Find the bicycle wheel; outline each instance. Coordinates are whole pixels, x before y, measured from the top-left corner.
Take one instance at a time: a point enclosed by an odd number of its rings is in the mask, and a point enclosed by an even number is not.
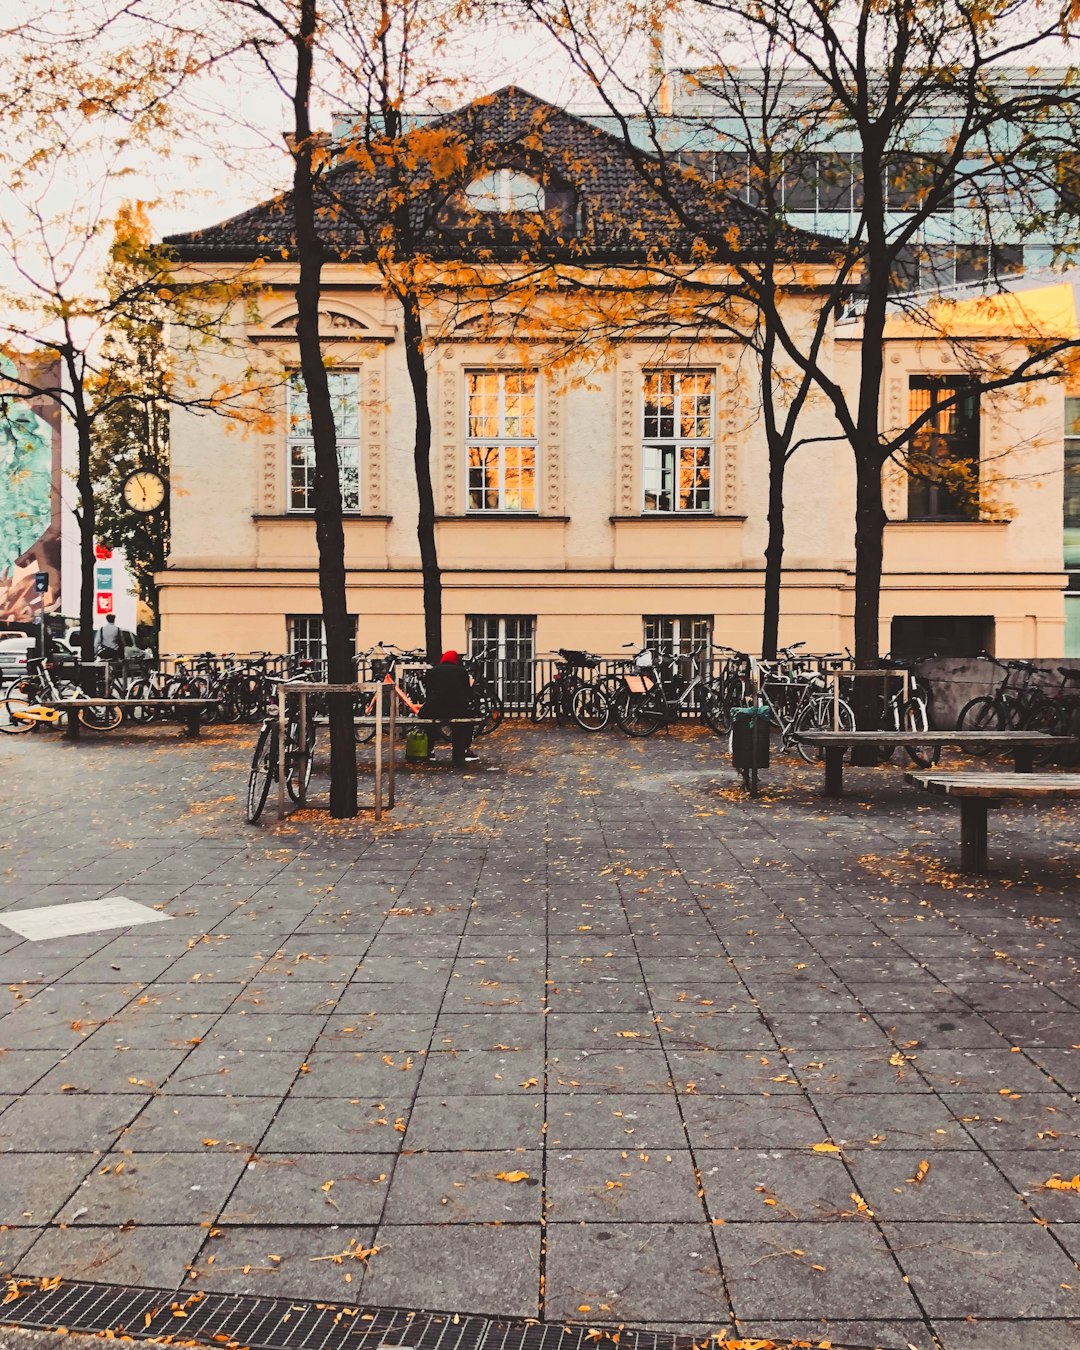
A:
[[[293,802],[299,802],[301,795],[301,785],[305,794],[311,778],[314,760],[316,737],[316,724],[309,717],[304,750],[300,750],[300,725],[298,719],[290,720],[286,729],[286,789]]]
[[[595,732],[602,731],[608,724],[611,713],[610,704],[602,692],[593,685],[585,684],[575,692],[572,703],[572,715],[579,726],[588,731]]]
[[[276,778],[277,744],[277,723],[268,723],[262,728],[253,753],[247,791],[246,808],[246,817],[249,823],[256,823],[266,803],[271,783]]]
[[[734,702],[730,701],[726,684],[709,684],[702,687],[700,698],[701,717],[716,735],[723,736],[730,732],[733,708],[741,702],[741,698]]]
[[[961,710],[957,718],[957,730],[966,732],[997,731],[1002,729],[1002,711],[998,703],[992,696],[985,695],[970,700]],[[992,754],[992,749],[970,748],[969,753],[980,756]]]
[[[559,697],[559,686],[554,680],[550,680],[542,686],[533,703],[531,711],[531,720],[535,723],[555,720]]]
[[[844,700],[835,701],[831,695],[822,695],[811,699],[804,705],[790,731],[795,736],[835,730],[854,731],[856,723],[854,712]],[[823,751],[813,745],[796,740],[796,747],[799,754],[807,763],[817,763],[823,756]],[[843,758],[848,759],[850,751]]]
[[[24,712],[37,701],[31,697],[31,692],[24,682],[15,680],[7,687],[2,696],[3,701],[0,705],[0,733],[11,734],[22,734],[33,730],[36,722],[16,717],[17,713]]]
[[[106,732],[116,729],[124,721],[124,709],[117,705],[97,705],[77,710],[77,714],[80,724],[90,730]]]
[[[929,728],[929,722],[926,702],[921,698],[909,698],[903,709],[904,731],[917,733],[926,732]],[[917,767],[925,769],[933,767],[940,759],[941,747],[932,743],[906,745],[905,750],[911,760]]]
[[[633,738],[644,738],[654,733],[664,723],[666,710],[655,688],[643,693],[635,693],[625,687],[621,696],[612,707],[619,728]]]
[[[501,698],[491,686],[478,683],[472,690],[478,720],[474,735],[481,736],[489,734],[501,724],[504,716],[504,706]]]
[[[129,709],[129,714],[133,722],[140,725],[147,725],[154,721],[161,710],[151,707],[137,706]],[[136,680],[130,687],[126,696],[133,699],[149,699],[154,697],[154,692],[148,680]]]
[[[362,695],[354,703],[354,741],[358,744],[366,744],[374,739],[376,732],[376,725],[356,721],[356,717],[366,717],[373,718],[376,711],[376,697],[373,696],[365,702],[366,696]]]

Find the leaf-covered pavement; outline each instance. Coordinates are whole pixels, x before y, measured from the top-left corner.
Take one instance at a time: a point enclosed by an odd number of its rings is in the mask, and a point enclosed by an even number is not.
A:
[[[1080,1004],[1073,816],[1012,807],[995,822],[994,875],[974,883],[952,871],[958,823],[949,805],[922,800],[894,771],[848,771],[848,798],[823,806],[818,773],[783,764],[770,771],[763,801],[744,800],[713,738],[684,731],[643,743],[510,726],[483,745],[484,763],[460,778],[442,766],[406,771],[387,821],[330,822],[313,811],[251,829],[240,813],[250,734],[214,729],[193,745],[159,733],[73,745],[39,734],[0,745],[13,788],[0,811],[0,904],[5,910],[122,895],[173,916],[171,923],[30,944],[0,928],[0,1267],[28,1275],[263,1293],[736,1335],[945,1350],[1038,1350],[1080,1343]]]

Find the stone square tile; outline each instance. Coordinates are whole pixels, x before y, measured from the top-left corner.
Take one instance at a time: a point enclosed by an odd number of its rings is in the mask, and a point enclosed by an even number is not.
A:
[[[1027,1056],[1009,1049],[941,1049],[920,1047],[914,1060],[922,1077],[939,1092],[975,1092],[996,1091],[1004,1087],[1014,1091],[1053,1092],[1058,1085]]]
[[[2,1226],[0,1230],[0,1276],[11,1273],[24,1255],[34,1244],[44,1231],[41,1227],[18,1227]]]
[[[1024,1048],[1048,1047],[1055,1048],[1070,1048],[1080,1042],[1080,1010],[1069,1009],[1065,1011],[1032,1012],[989,1011],[985,1015],[986,1019],[1005,1037]]]
[[[1080,1053],[1071,1048],[1067,1049],[1041,1048],[1037,1047],[1025,1051],[1025,1057],[1032,1061],[1053,1080],[1055,1085],[1074,1095],[1080,1094]]]
[[[197,1224],[186,1225],[168,1224],[125,1228],[88,1226],[80,1224],[62,1229],[48,1229],[15,1265],[16,1273],[27,1276],[60,1275],[66,1278],[173,1290],[179,1287],[185,1279],[187,1270],[205,1238],[206,1230]]]
[[[672,1050],[665,1037],[671,1074],[676,1091],[682,1094],[714,1095],[724,1093],[741,1095],[802,1092],[795,1078],[785,1057],[775,1050],[770,1054],[758,1052]]]
[[[205,1013],[163,1012],[159,1009],[139,1005],[137,1001],[97,1028],[80,1046],[85,1049],[164,1050],[190,1048],[199,1043],[214,1021],[214,1015]]]
[[[353,1304],[362,1289],[367,1264],[374,1237],[374,1228],[341,1224],[311,1226],[262,1224],[254,1226],[220,1226],[211,1231],[195,1260],[198,1288],[223,1292],[252,1293],[270,1297],[323,1300]]]
[[[6,1094],[21,1094],[45,1077],[60,1060],[65,1052],[58,1050],[6,1050],[0,1054],[0,1091]],[[0,1020],[0,1045],[3,1045],[3,1022]]]
[[[934,1327],[943,1350],[1062,1350],[1062,1347],[1080,1343],[1080,1320],[1038,1320],[1034,1319],[1024,1320],[1009,1319],[991,1320],[979,1317],[955,1319],[934,1318]]]
[[[548,1056],[548,1094],[612,1092],[625,1093],[672,1092],[672,1088],[667,1060],[662,1051],[643,1048],[620,1050],[603,1049],[580,1051],[551,1052]]]
[[[653,1002],[649,992],[640,979],[623,981],[606,978],[583,979],[581,975],[589,973],[582,967],[576,966],[571,974],[559,976],[559,972],[552,971],[553,984],[548,988],[547,1000],[553,1013],[649,1013]]]
[[[547,1045],[553,1055],[569,1051],[607,1048],[616,1049],[629,1042],[636,1046],[659,1047],[656,1027],[648,1014],[627,1012],[582,1014],[552,1012],[545,1020],[547,1031]]]
[[[1015,1013],[1022,1012],[1073,1012],[1076,1008],[1060,995],[1032,978],[1018,976],[1007,983],[971,982],[952,982],[949,987],[954,995],[982,1013],[997,1012]]]
[[[658,1026],[665,1045],[671,1049],[769,1052],[778,1049],[776,1037],[759,1013],[752,1010],[740,1013],[716,1012],[709,1009],[696,1009],[674,1013],[666,1012],[660,1014]]]
[[[971,1012],[970,1004],[951,987],[924,977],[920,979],[890,981],[850,981],[846,987],[867,1012],[880,1016],[879,1020],[886,1022],[892,1020],[886,1014],[925,1014],[929,1011],[962,1015]]]
[[[862,1148],[939,1150],[944,1149],[970,1150],[976,1147],[973,1140],[940,1097],[933,1094],[898,1094],[850,1093],[814,1096],[815,1107],[833,1140],[848,1149]]]
[[[190,1054],[168,1080],[164,1090],[184,1095],[257,1096],[280,1097],[290,1090],[304,1060],[296,1052],[252,1050],[219,1050],[212,1046],[201,1045]]]
[[[349,1098],[406,1098],[415,1095],[427,1061],[424,1053],[360,1051],[320,1051],[309,1055],[291,1092],[294,1097]]]
[[[742,1323],[735,1335],[748,1339],[755,1337],[778,1341],[782,1347],[803,1342],[815,1347],[823,1341],[839,1347],[872,1347],[876,1350],[940,1350],[925,1322],[912,1320],[884,1322],[865,1319],[820,1318],[815,1320],[788,1320],[754,1319],[752,1323]]]
[[[454,1013],[441,1016],[433,1031],[431,1046],[432,1051],[448,1050],[457,1051],[506,1051],[543,1050],[550,1020],[539,1013],[532,1015],[486,1013],[458,1014]],[[422,1048],[427,1048],[426,1040]]]
[[[780,1044],[795,1054],[806,1048],[828,1052],[844,1049],[863,1049],[890,1052],[893,1048],[884,1030],[865,1013],[797,1012],[768,1012],[768,1022],[772,1032]]]
[[[610,1093],[601,1095],[569,1094],[552,1097],[548,1105],[548,1126],[546,1141],[549,1149],[557,1147],[575,1149],[680,1149],[686,1146],[686,1137],[676,1099],[670,1095]]]
[[[645,1323],[712,1320],[725,1305],[724,1283],[709,1226],[704,1223],[596,1223],[549,1224],[547,1231],[546,1313],[549,1318],[576,1322],[594,1317],[605,1322]]]
[[[1051,1234],[1029,1221],[1021,1223],[884,1223],[883,1231],[896,1258],[930,1317],[960,1318],[973,1314],[984,1318],[1077,1317],[1080,1313],[1080,1296],[1074,1263],[1063,1254]],[[949,1261],[942,1261],[942,1252],[949,1252]]]
[[[280,1051],[299,1054],[302,1059],[312,1047],[325,1023],[325,1017],[314,1014],[282,1014],[229,1011],[222,1015],[202,1037],[203,1057],[212,1049],[219,1051]]]
[[[95,1164],[98,1155],[92,1153],[68,1154],[26,1152],[16,1153],[0,1153],[0,1224],[24,1227],[41,1226],[49,1222]]]
[[[825,1133],[818,1118],[805,1097],[779,1093],[775,1097],[721,1096],[690,1096],[682,1098],[682,1108],[691,1145],[695,1148],[807,1148],[823,1140]]]
[[[851,1198],[852,1181],[842,1160],[836,1154],[816,1154],[804,1150],[740,1149],[700,1149],[695,1153],[710,1218],[730,1222],[832,1221],[855,1216],[857,1210]]]
[[[930,1091],[929,1086],[917,1071],[918,1060],[915,1053],[888,1048],[884,1050],[860,1049],[812,1049],[791,1050],[787,1056],[793,1072],[802,1086],[816,1097],[837,1093],[859,1092],[902,1095]]]
[[[82,1184],[69,1199],[59,1216],[63,1222],[88,1226],[134,1222],[142,1225],[155,1224],[165,1217],[176,1223],[212,1222],[246,1165],[244,1156],[208,1147],[199,1155],[188,1153],[113,1153],[97,1161]]]
[[[400,1148],[410,1113],[410,1100],[406,1098],[355,1098],[325,1099],[313,1104],[312,1100],[293,1097],[281,1101],[260,1146],[266,1151],[288,1153],[389,1152]]]
[[[950,1150],[918,1152],[865,1149],[852,1152],[849,1161],[856,1188],[880,1220],[951,1222],[955,1221],[1020,1222],[1030,1218],[1016,1190],[1001,1174],[993,1162],[979,1152]]]
[[[313,1048],[313,1053],[328,1051],[364,1051],[395,1054],[402,1053],[416,1054],[428,1049],[436,1022],[436,1013],[422,1014],[368,1014],[363,1016],[333,1015],[329,1017]]]
[[[382,1224],[374,1237],[380,1250],[368,1263],[363,1289],[364,1301],[374,1306],[484,1311],[496,1306],[507,1316],[536,1316],[539,1309],[539,1271],[540,1224],[507,1224],[497,1227],[480,1224],[438,1225]]]
[[[353,1153],[349,1154],[318,1153],[310,1155],[261,1152],[246,1164],[218,1219],[220,1223],[246,1225],[272,1223],[285,1214],[298,1224],[341,1223],[376,1223],[382,1213],[396,1154]]]
[[[1080,1141],[1080,1107],[1066,1093],[955,1094],[942,1092],[942,1097],[950,1109],[982,1147],[988,1150],[1037,1148],[1051,1150],[1075,1150]]]
[[[1080,1172],[1080,1148],[1052,1154],[1033,1148],[1029,1150],[995,1150],[991,1156],[992,1162],[1005,1176],[1035,1214],[1044,1219],[1053,1221],[1058,1234],[1080,1222],[1080,1189],[1056,1189],[1046,1184],[1054,1177],[1070,1183]],[[1074,1257],[1080,1256],[1080,1252],[1072,1250]]]
[[[612,1149],[590,1148],[571,1153],[549,1146],[547,1158],[547,1222],[663,1222],[700,1223],[703,1211],[691,1155],[685,1148],[669,1150],[636,1148]]]
[[[976,1013],[950,1013],[928,1014],[881,1014],[879,1019],[895,1043],[910,1050],[982,1048],[1008,1052],[1011,1043],[987,1020]]]
[[[343,980],[312,983],[265,980],[261,972],[237,995],[231,1009],[234,1013],[243,1011],[270,1014],[305,1014],[323,1017],[335,1010],[346,985]]]
[[[161,1050],[92,1048],[88,1043],[74,1049],[56,1066],[29,1089],[33,1094],[66,1092],[83,1093],[144,1093],[158,1090],[190,1052],[192,1048]]]
[[[404,1146],[408,1151],[437,1151],[533,1149],[541,1146],[545,1119],[543,1097],[537,1094],[522,1092],[519,1096],[502,1095],[427,1096],[422,1093],[415,1099],[405,1135]]]
[[[842,1223],[755,1223],[726,1225],[714,1230],[736,1314],[743,1321],[765,1318],[887,1318],[914,1319],[919,1316],[919,1307],[898,1274],[888,1249],[870,1220]]]
[[[424,1059],[421,1091],[428,1096],[453,1096],[473,1093],[484,1095],[505,1093],[512,1094],[537,1089],[537,1083],[542,1084],[544,1079],[543,1056],[538,1050],[523,1051],[471,1051],[459,1053],[442,1051],[432,1053]]]
[[[75,1094],[27,1096],[17,1101],[0,1115],[0,1151],[43,1151],[60,1153],[97,1152],[108,1150],[123,1128],[128,1125],[150,1098],[149,1093],[102,1095]]]
[[[257,1147],[278,1106],[278,1099],[270,1097],[219,1098],[206,1095],[186,1097],[170,1094],[154,1098],[120,1136],[119,1146],[139,1152],[203,1154],[208,1147],[251,1153]],[[210,1147],[202,1142],[207,1139],[216,1139],[218,1144]]]
[[[226,1010],[239,997],[243,987],[233,984],[192,983],[182,984],[172,984],[156,982],[141,991],[131,1002],[125,1012],[133,1014],[142,1009],[172,1014],[194,1013],[203,1014],[217,1014]]]
[[[442,1000],[442,1011],[449,1013],[474,1013],[483,1011],[536,1013],[545,1006],[546,994],[542,980],[536,980],[528,983],[499,979],[492,976],[482,980],[451,979]],[[437,1007],[439,1000],[434,1000]]]
[[[442,989],[431,986],[416,986],[401,982],[367,983],[354,982],[346,986],[337,999],[337,1012],[348,1017],[362,1017],[368,1014],[425,1014],[435,1016],[443,1002]]]
[[[385,1224],[538,1223],[541,1216],[542,1155],[538,1151],[501,1150],[493,1151],[420,1153],[403,1155],[398,1161],[386,1203]]]

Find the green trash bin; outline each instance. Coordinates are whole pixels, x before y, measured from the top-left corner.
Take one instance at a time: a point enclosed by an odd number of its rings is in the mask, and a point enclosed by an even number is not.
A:
[[[406,760],[411,762],[424,761],[428,758],[429,740],[427,730],[414,729],[407,734],[405,741],[405,754]]]
[[[733,766],[742,773],[744,784],[755,796],[758,789],[758,770],[769,767],[770,761],[770,711],[766,704],[733,709],[731,744]]]

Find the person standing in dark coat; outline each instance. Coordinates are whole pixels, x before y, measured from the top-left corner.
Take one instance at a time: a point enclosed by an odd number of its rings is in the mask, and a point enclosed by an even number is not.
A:
[[[427,678],[425,702],[420,712],[421,717],[433,721],[429,731],[429,758],[433,758],[435,744],[446,738],[441,723],[449,723],[453,766],[461,768],[480,759],[470,750],[474,724],[457,720],[471,717],[473,713],[472,682],[456,651],[449,650],[443,653],[439,666],[430,671]]]

